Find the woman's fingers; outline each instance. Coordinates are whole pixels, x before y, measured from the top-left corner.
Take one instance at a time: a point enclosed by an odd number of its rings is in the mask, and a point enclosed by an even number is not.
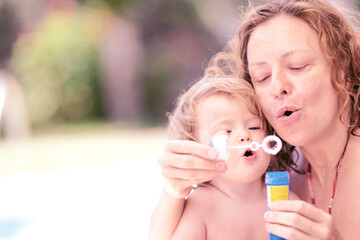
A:
[[[277,201],[271,204],[271,210],[275,211],[296,212],[316,222],[320,222],[329,221],[330,219],[330,215],[322,210],[304,201],[298,200],[293,200],[289,201]]]
[[[215,170],[191,169],[185,169],[170,167],[162,167],[162,174],[167,182],[167,191],[177,198],[181,197],[185,197],[189,195],[193,185],[208,181],[221,174],[222,172]]]
[[[186,169],[185,174],[181,173],[181,169],[177,169],[179,177],[180,178],[174,178],[166,176],[166,172],[165,174],[163,173],[164,177],[166,180],[166,187],[165,189],[172,195],[177,198],[183,198],[187,197],[190,193],[193,187],[193,185],[204,182],[208,181],[220,174],[218,171],[204,171],[201,174],[201,170],[187,170]],[[189,172],[198,171],[200,172],[194,173],[194,178],[190,180],[188,179],[190,178],[183,178],[183,175],[189,174],[187,173]],[[171,176],[175,175],[172,172]]]
[[[164,152],[158,161],[161,167],[163,176],[167,182],[167,186],[166,188],[168,192],[177,197],[187,196],[190,192],[192,188],[192,185],[201,183],[212,179],[222,173],[226,171],[226,165],[224,161],[216,160],[217,154],[216,150],[209,146],[197,143],[193,141],[180,141],[176,140],[174,141],[168,141],[165,146]]]
[[[211,160],[215,160],[217,156],[217,151],[213,148],[209,146],[192,141],[175,140],[171,140],[166,143],[165,148],[165,152],[172,152],[176,154],[187,154],[201,157],[207,159]]]
[[[212,179],[220,174],[221,174],[221,172],[214,170],[189,169],[169,168],[163,168],[162,170],[162,174],[165,179],[174,181],[181,180],[185,180],[193,184],[190,185],[201,183]]]
[[[315,236],[320,234],[317,233],[318,229],[321,225],[310,220],[306,218],[300,214],[291,212],[282,212],[272,211],[265,214],[265,219],[270,222],[266,226],[266,228],[269,232],[287,239],[311,239],[310,235],[311,236]]]
[[[292,228],[288,226],[270,223],[267,223],[266,226],[266,230],[277,236],[290,240],[304,240],[315,239],[308,235],[298,230],[299,229]]]
[[[211,160],[207,159],[194,155],[186,154],[182,154],[170,152],[164,152],[164,153],[159,159],[159,164],[164,168],[170,167],[174,168],[187,169],[195,169],[212,170],[216,171],[225,172],[226,170],[226,165],[224,161],[220,160]]]
[[[226,165],[224,161],[220,160],[216,160],[217,152],[212,148],[208,146],[191,141],[179,141],[167,141],[164,152],[159,159],[159,165],[166,171],[170,173],[166,175],[171,175],[172,171],[176,174],[176,169],[183,169],[204,170],[226,172]],[[200,171],[190,171],[182,178],[193,178],[202,173],[204,173]],[[178,178],[180,176],[178,175],[172,177]],[[181,171],[182,174],[187,171]]]
[[[271,211],[265,214],[265,220],[268,222],[266,228],[272,233],[287,239],[331,239],[336,231],[333,222],[331,215],[322,210],[315,207],[303,201],[276,201],[271,206]]]

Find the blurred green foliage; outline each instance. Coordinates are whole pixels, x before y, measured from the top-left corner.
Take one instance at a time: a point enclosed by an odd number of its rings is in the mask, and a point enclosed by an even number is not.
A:
[[[15,46],[12,61],[12,67],[23,85],[31,123],[33,127],[54,123],[82,120],[88,118],[97,118],[103,116],[99,87],[99,60],[98,45],[99,37],[109,15],[105,12],[83,7],[80,11],[72,12],[59,11],[47,16],[34,30],[21,36]]]
[[[82,2],[99,4],[105,4],[109,6],[110,8],[115,9],[120,9],[122,8],[126,5],[134,3],[139,2],[139,0],[85,0]]]
[[[145,0],[147,1],[141,0],[83,0],[78,2],[85,4],[84,3],[88,5],[105,5],[107,6],[115,12],[121,14],[125,11],[131,10],[131,8],[143,8],[147,5],[151,5],[163,0]]]
[[[34,129],[46,125],[84,120],[105,119],[105,115],[101,95],[107,93],[101,91],[99,44],[101,37],[106,31],[108,24],[115,19],[125,19],[133,22],[140,34],[139,42],[144,46],[142,64],[137,70],[139,79],[134,79],[134,83],[139,85],[139,91],[142,95],[141,117],[140,121],[144,121],[148,124],[162,124],[167,120],[165,112],[173,110],[175,99],[189,84],[202,76],[204,63],[217,51],[222,47],[213,34],[206,30],[192,2],[185,0],[177,1],[155,0],[151,1],[109,0],[85,0],[73,11],[56,11],[46,15],[35,28],[21,35],[15,46],[11,61],[12,69],[22,83],[28,108],[29,118]],[[118,89],[120,95],[123,89]]]

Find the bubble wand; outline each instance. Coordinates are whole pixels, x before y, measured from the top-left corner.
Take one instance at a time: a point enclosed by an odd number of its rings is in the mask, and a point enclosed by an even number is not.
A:
[[[282,144],[280,138],[274,135],[270,135],[264,138],[261,144],[255,141],[253,141],[246,145],[229,146],[228,141],[228,136],[226,135],[214,135],[210,140],[210,141],[209,145],[215,148],[219,153],[218,155],[218,159],[224,160],[228,160],[229,158],[229,149],[249,149],[253,151],[257,151],[261,146],[265,152],[269,154],[275,155],[281,150]],[[271,143],[276,143],[271,147],[270,145]]]

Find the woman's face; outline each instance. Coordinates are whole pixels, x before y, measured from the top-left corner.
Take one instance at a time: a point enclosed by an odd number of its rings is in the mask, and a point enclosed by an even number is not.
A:
[[[340,97],[332,86],[330,79],[332,70],[330,61],[324,55],[320,47],[317,33],[302,20],[291,16],[278,16],[256,27],[250,37],[248,45],[248,65],[252,83],[266,118],[283,139],[293,145],[302,146],[315,143],[330,133],[329,129],[338,129],[340,122],[338,116],[341,105]]]

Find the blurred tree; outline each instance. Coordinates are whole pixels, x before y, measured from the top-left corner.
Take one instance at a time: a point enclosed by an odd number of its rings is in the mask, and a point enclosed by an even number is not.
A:
[[[115,90],[115,84],[107,88],[108,93],[116,91],[121,95],[126,96],[129,100],[128,104],[131,106],[135,96],[141,94],[143,110],[143,119],[152,124],[163,124],[166,119],[165,113],[172,110],[175,98],[184,89],[188,87],[189,83],[194,81],[201,77],[203,73],[203,67],[213,54],[215,52],[221,49],[222,45],[212,33],[207,30],[200,18],[193,2],[186,0],[169,1],[161,0],[83,0],[82,3],[106,3],[116,12],[119,18],[131,22],[139,28],[142,43],[145,47],[141,49],[143,58],[142,65],[132,69],[138,73],[134,73],[130,74],[135,78],[140,73],[142,77],[140,84],[136,79],[132,79],[133,83],[131,88],[129,82],[126,88],[120,86],[125,84],[118,83]],[[128,43],[128,47],[119,37],[118,44],[122,44],[122,46],[114,46],[114,52],[118,50],[123,52],[123,57],[134,44],[134,42]],[[121,69],[130,70],[125,62],[117,61],[118,67],[118,81],[125,81],[125,79],[121,79]],[[111,105],[125,109],[124,98]],[[125,111],[129,116],[135,114],[130,111]],[[131,92],[125,90],[132,88]],[[129,58],[128,62],[134,61]],[[127,34],[123,31],[124,37]]]
[[[141,84],[141,71],[139,71],[142,65],[144,49],[144,45],[140,38],[139,26],[132,21],[119,17],[108,25],[99,48],[101,60],[100,66],[102,71],[101,80],[101,84],[103,104],[107,120],[115,122],[140,122],[143,115],[143,107],[142,100],[143,87]]]
[[[16,13],[15,8],[11,1],[1,1],[0,4],[0,89],[0,116],[2,132],[7,139],[13,139],[18,140],[24,137],[27,137],[29,133],[29,128],[28,119],[26,113],[26,108],[24,103],[23,92],[18,80],[14,76],[9,66],[9,62],[13,51],[13,45],[17,38],[21,23]]]
[[[213,34],[207,31],[197,14],[195,7],[191,1],[182,1],[162,1],[152,15],[142,19],[141,24],[143,31],[143,41],[146,47],[145,54],[145,60],[143,84],[144,88],[144,101],[146,104],[146,116],[149,121],[155,123],[163,123],[166,119],[165,112],[173,110],[175,97],[179,95],[192,82],[200,78],[203,74],[203,67],[213,54],[215,52],[221,49],[221,45]]]
[[[17,16],[13,7],[8,1],[4,1],[0,3],[0,68],[7,68],[7,65],[12,53],[12,48],[17,36],[20,25],[19,19],[15,16]]]

